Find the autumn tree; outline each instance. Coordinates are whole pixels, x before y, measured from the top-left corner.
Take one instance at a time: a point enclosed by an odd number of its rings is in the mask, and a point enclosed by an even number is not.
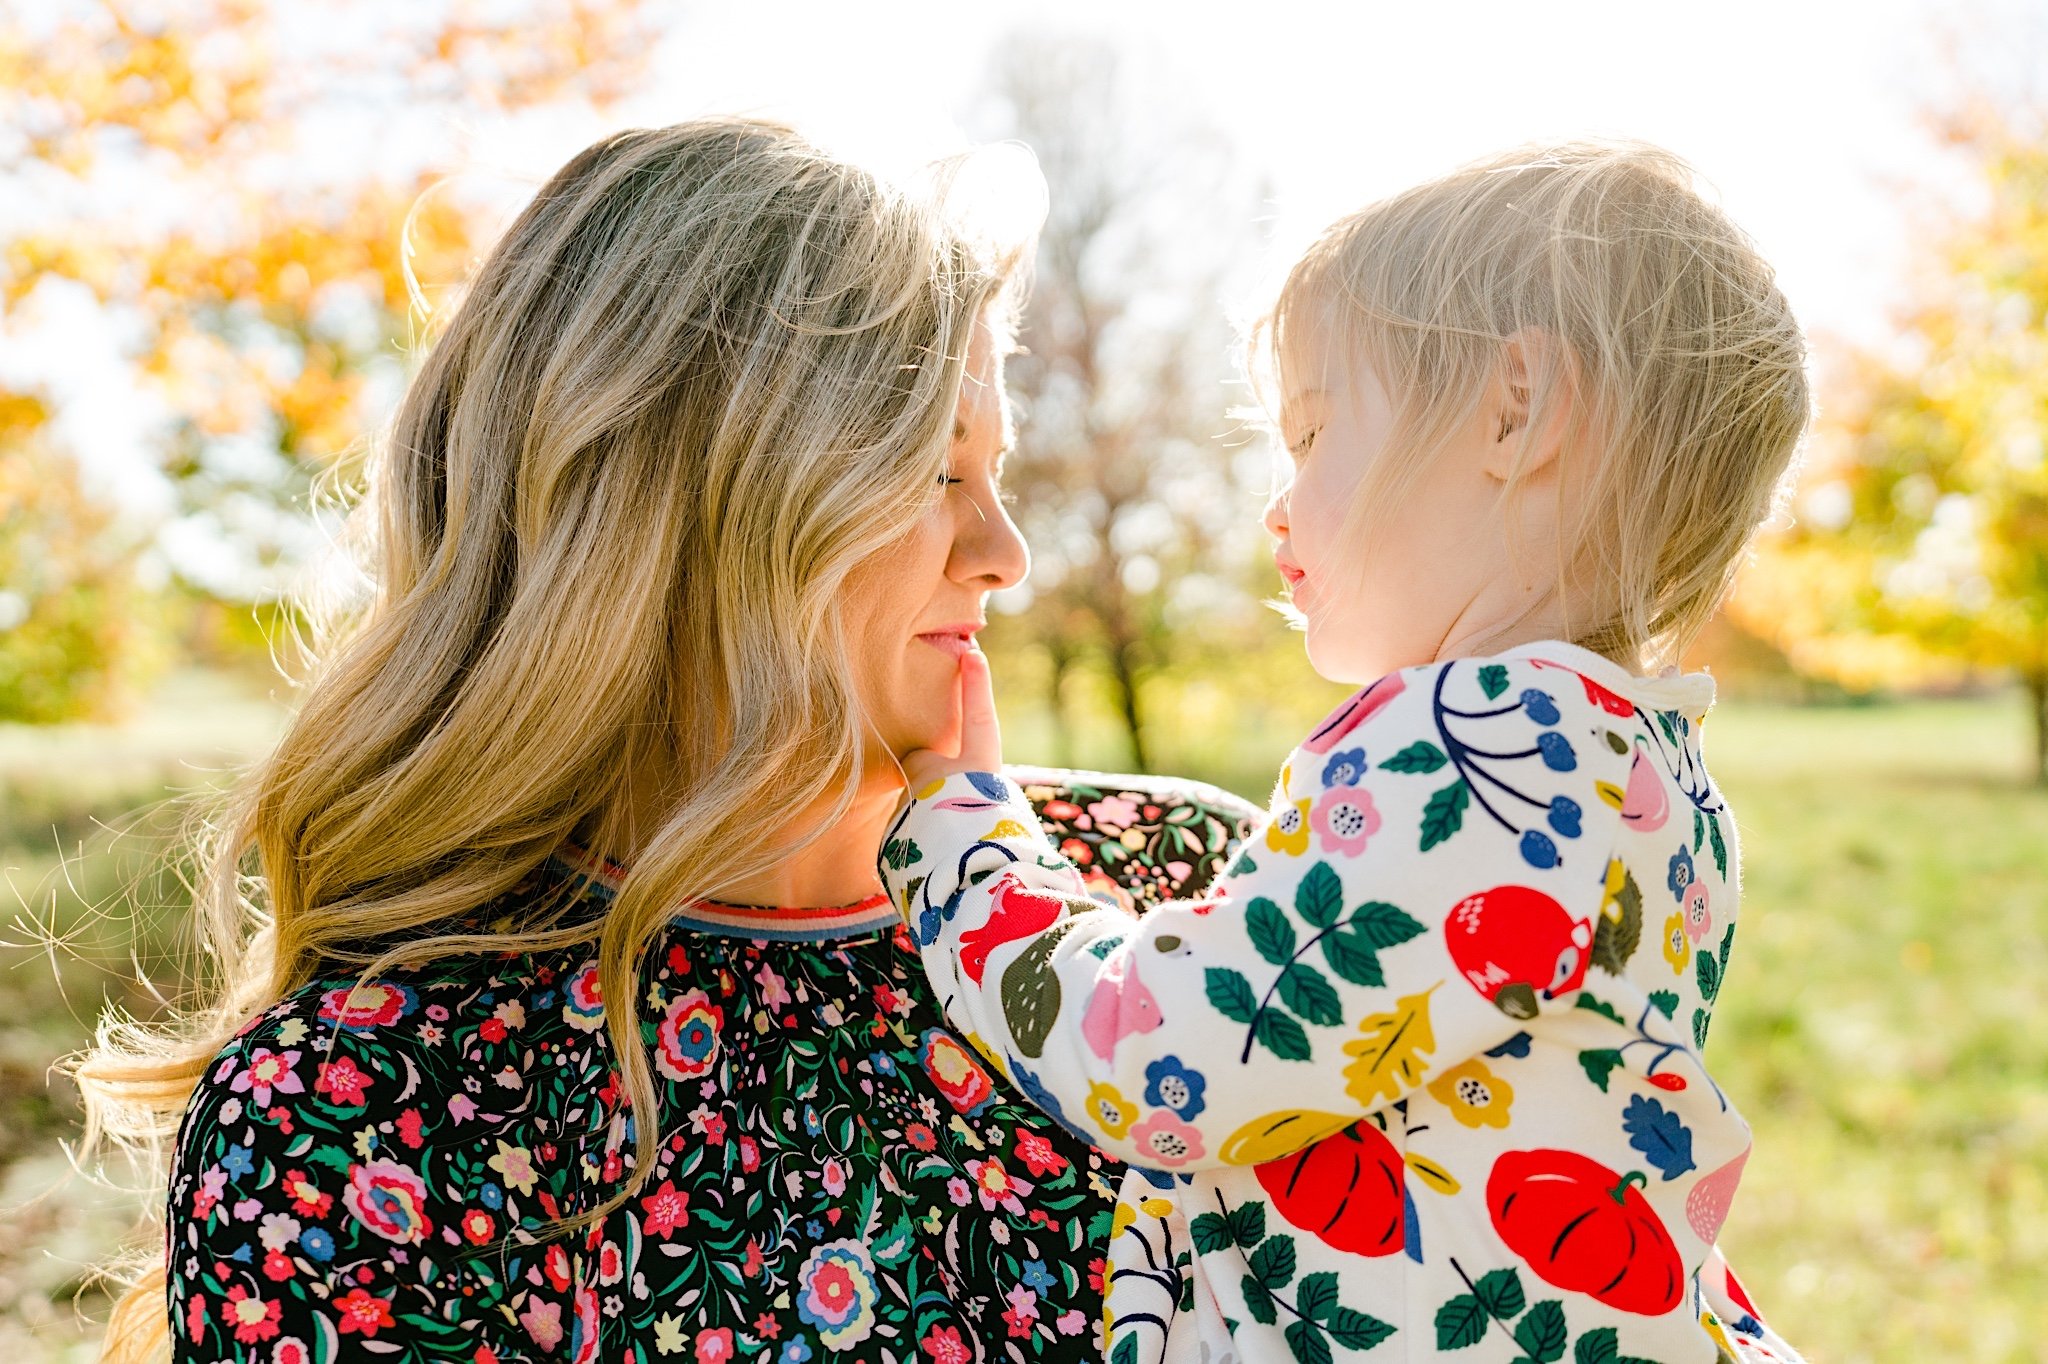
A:
[[[1150,765],[1143,682],[1170,661],[1175,627],[1205,616],[1213,632],[1225,607],[1248,600],[1232,567],[1236,534],[1252,524],[1257,505],[1248,468],[1266,466],[1234,435],[1231,338],[1226,308],[1256,250],[1262,188],[1245,172],[1227,140],[1156,80],[1148,85],[1114,47],[1069,37],[1016,37],[997,44],[990,74],[991,132],[1020,139],[1037,153],[1050,193],[1018,355],[1009,366],[1010,387],[1024,418],[1009,479],[1035,560],[1029,609],[1004,629],[1027,636],[1049,661],[1049,694],[1063,762],[1068,760],[1068,682],[1084,666],[1100,670],[1138,769]]]
[[[1903,317],[1904,351],[1851,355],[1829,400],[1795,528],[1769,542],[1735,600],[1745,619],[1784,639],[1800,664],[1867,686],[1929,662],[2016,673],[2029,700],[2035,778],[2048,785],[2048,110],[2001,108],[1979,99],[1941,122],[1942,133],[1981,189],[1981,207],[1942,230],[1917,300]]]
[[[312,479],[347,456],[381,420],[401,384],[429,291],[459,283],[493,219],[484,197],[439,188],[452,128],[574,101],[606,107],[641,81],[652,35],[644,0],[431,0],[352,8],[348,24],[333,23],[328,8],[264,0],[104,0],[67,9],[17,3],[0,23],[0,193],[15,207],[0,230],[0,324],[12,338],[34,336],[51,304],[84,294],[124,342],[131,388],[92,401],[150,400],[162,414],[137,457],[138,475],[160,474],[176,493],[177,515],[160,541],[173,570],[197,592],[246,603],[274,598],[322,541],[307,498]],[[176,554],[172,530],[234,552],[197,562]]]

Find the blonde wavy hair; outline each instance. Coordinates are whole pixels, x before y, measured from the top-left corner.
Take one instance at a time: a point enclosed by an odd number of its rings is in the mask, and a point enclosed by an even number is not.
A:
[[[921,191],[893,186],[768,121],[713,119],[611,135],[578,154],[541,189],[483,262],[406,393],[348,524],[374,591],[314,614],[305,698],[273,751],[244,772],[202,838],[194,889],[206,980],[170,1023],[108,1018],[72,1069],[87,1101],[86,1149],[109,1140],[161,1158],[208,1060],[256,1013],[338,967],[369,976],[448,957],[596,944],[607,1031],[638,1123],[636,1174],[614,1198],[553,1230],[585,1225],[631,1196],[652,1169],[661,1132],[634,1003],[646,947],[675,908],[770,866],[838,821],[861,784],[866,733],[836,606],[849,570],[912,527],[938,500],[973,328],[1011,325],[1024,242],[994,242],[947,210],[944,169]],[[600,921],[466,922],[466,916],[516,885],[566,839],[603,851],[637,849],[621,889]],[[108,1360],[160,1358],[168,1346],[160,1255],[116,1305],[106,1339]],[[759,836],[762,792],[828,793],[820,814],[776,844]],[[666,815],[651,833],[625,825],[634,773],[660,772]]]
[[[1593,618],[1566,625],[1572,641],[1643,671],[1675,663],[1722,603],[1755,532],[1774,510],[1812,417],[1806,343],[1773,271],[1748,237],[1696,188],[1694,171],[1674,153],[1637,141],[1580,141],[1515,148],[1375,203],[1332,224],[1290,269],[1272,307],[1250,330],[1254,379],[1321,387],[1322,376],[1300,370],[1369,364],[1394,403],[1394,429],[1347,515],[1346,536],[1359,543],[1382,517],[1398,515],[1403,493],[1499,381],[1528,389],[1528,430],[1561,423],[1562,454],[1584,495],[1567,510],[1560,481],[1559,579],[1566,599],[1592,603]],[[1526,373],[1511,372],[1509,341],[1533,337],[1560,343],[1529,346]],[[1518,467],[1502,496],[1522,491]]]

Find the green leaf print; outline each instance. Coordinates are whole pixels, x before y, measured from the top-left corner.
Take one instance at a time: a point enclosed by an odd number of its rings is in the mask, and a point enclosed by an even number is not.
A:
[[[1250,1023],[1257,1009],[1257,1002],[1253,990],[1243,975],[1227,968],[1205,967],[1205,992],[1210,1005],[1227,1018],[1240,1023]]]
[[[1728,869],[1728,851],[1721,832],[1719,818],[1709,814],[1707,821],[1709,840],[1718,872],[1725,879]]]
[[[1577,1340],[1574,1350],[1574,1364],[1616,1364],[1618,1353],[1618,1334],[1615,1327],[1601,1327],[1587,1332]]]
[[[893,870],[901,870],[922,859],[923,855],[914,840],[892,839],[886,842],[882,854],[883,862]]]
[[[1324,956],[1333,971],[1341,978],[1351,983],[1368,987],[1384,986],[1385,978],[1376,953],[1369,941],[1354,931],[1344,929],[1328,933],[1320,940]]]
[[[1247,1309],[1253,1319],[1262,1324],[1273,1324],[1277,1319],[1277,1305],[1271,1292],[1252,1275],[1248,1273],[1241,1279],[1241,1290],[1246,1302]]]
[[[1694,1010],[1692,1026],[1696,1049],[1703,1049],[1706,1044],[1710,1023],[1710,1012],[1704,1008]]]
[[[1524,1309],[1527,1300],[1517,1272],[1512,1267],[1491,1271],[1482,1276],[1474,1286],[1474,1290],[1482,1305],[1492,1317],[1505,1321],[1518,1316]]]
[[[1293,1017],[1275,1008],[1268,1008],[1258,1014],[1254,1030],[1257,1041],[1282,1059],[1295,1060],[1310,1060],[1312,1055],[1311,1045],[1305,1031]]]
[[[1444,842],[1462,827],[1463,816],[1469,800],[1469,790],[1464,778],[1460,777],[1434,793],[1425,806],[1421,832],[1420,850],[1425,852]]]
[[[1595,1013],[1622,1027],[1628,1027],[1625,1019],[1615,1007],[1589,994],[1581,993],[1575,1007]]]
[[[1319,1272],[1304,1276],[1298,1286],[1295,1307],[1304,1317],[1317,1321],[1325,1320],[1338,1306],[1338,1275],[1333,1272]]]
[[[1660,728],[1668,741],[1676,747],[1681,741],[1673,720],[1674,711],[1658,711],[1655,716]]]
[[[1230,1222],[1219,1213],[1201,1213],[1190,1222],[1190,1231],[1196,1251],[1201,1254],[1212,1254],[1232,1248],[1235,1243]]]
[[[1375,949],[1391,948],[1423,934],[1425,930],[1421,923],[1394,905],[1382,902],[1368,902],[1358,906],[1351,915],[1348,926]]]
[[[1545,1300],[1535,1304],[1515,1327],[1513,1336],[1529,1358],[1539,1364],[1551,1364],[1563,1358],[1568,1343],[1568,1333],[1562,1303],[1557,1300]]]
[[[1297,1364],[1331,1364],[1333,1356],[1329,1343],[1320,1326],[1310,1320],[1296,1320],[1288,1325],[1283,1335]]]
[[[1370,1350],[1395,1333],[1395,1327],[1366,1313],[1347,1307],[1338,1307],[1325,1325],[1335,1342],[1355,1350]]]
[[[1609,1077],[1613,1071],[1623,1065],[1623,1056],[1618,1049],[1582,1050],[1578,1055],[1579,1063],[1589,1079],[1603,1092],[1607,1092],[1609,1087]]]
[[[1233,1238],[1238,1247],[1249,1249],[1260,1243],[1265,1237],[1265,1205],[1259,1201],[1238,1205],[1229,1212],[1228,1220]]]
[[[1717,997],[1722,977],[1720,961],[1710,952],[1698,952],[1696,956],[1696,979],[1702,999],[1710,1005]]]
[[[1133,1334],[1125,1336],[1117,1345],[1111,1355],[1109,1364],[1139,1364],[1139,1349],[1137,1336]]]
[[[1333,1026],[1342,1022],[1341,1002],[1334,988],[1323,975],[1307,962],[1295,961],[1285,968],[1278,979],[1278,991],[1282,1001],[1309,1022],[1323,1026]]]
[[[1319,929],[1327,928],[1336,921],[1342,906],[1342,884],[1336,872],[1325,862],[1318,862],[1305,874],[1297,885],[1295,899],[1296,910],[1306,922]]]
[[[1442,750],[1426,741],[1417,740],[1378,765],[1383,770],[1404,773],[1431,773],[1441,769],[1449,760]]]
[[[1679,1001],[1678,993],[1671,991],[1656,991],[1648,995],[1649,1002],[1668,1019],[1675,1019],[1675,1014]]]
[[[1504,665],[1491,664],[1480,668],[1478,676],[1482,690],[1489,701],[1498,699],[1507,689],[1509,683],[1508,670]]]
[[[1257,897],[1247,904],[1245,919],[1248,933],[1255,948],[1263,959],[1273,965],[1286,967],[1294,954],[1296,943],[1294,928],[1276,902],[1266,897]]]
[[[1259,1245],[1248,1261],[1249,1270],[1263,1284],[1272,1289],[1282,1288],[1292,1281],[1297,1267],[1297,1253],[1291,1237],[1275,1235]]]
[[[1702,811],[1695,808],[1693,814],[1694,831],[1691,850],[1696,854],[1700,851],[1705,839],[1705,817]]]
[[[1485,1307],[1474,1294],[1459,1294],[1441,1305],[1435,1315],[1434,1322],[1437,1334],[1437,1348],[1441,1350],[1462,1349],[1478,1343],[1484,1336],[1489,1319]]]

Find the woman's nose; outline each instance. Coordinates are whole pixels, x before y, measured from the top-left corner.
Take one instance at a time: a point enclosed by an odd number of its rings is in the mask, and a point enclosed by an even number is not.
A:
[[[962,522],[956,535],[953,558],[953,576],[960,581],[972,581],[992,592],[1016,586],[1028,576],[1030,560],[1028,547],[1020,531],[1001,502],[992,498],[987,506],[978,501],[962,515]]]

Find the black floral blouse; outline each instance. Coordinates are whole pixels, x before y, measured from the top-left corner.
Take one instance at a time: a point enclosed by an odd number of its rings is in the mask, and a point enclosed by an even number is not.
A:
[[[193,1099],[178,1139],[168,1200],[169,1308],[176,1361],[299,1364],[333,1361],[774,1361],[1061,1361],[1099,1358],[1103,1263],[1121,1167],[1013,1093],[941,1019],[897,912],[881,896],[833,910],[694,905],[658,940],[642,975],[642,1035],[652,1054],[663,1134],[659,1167],[636,1196],[584,1231],[543,1241],[524,1233],[598,1204],[633,1172],[634,1124],[610,1053],[590,950],[444,962],[351,987],[341,971],[258,1014],[219,1055]],[[1021,769],[1012,773],[1100,895],[1136,909],[1205,885],[1259,816],[1256,807],[1194,783]],[[497,921],[551,900],[601,913],[622,871],[567,847],[483,916]]]

